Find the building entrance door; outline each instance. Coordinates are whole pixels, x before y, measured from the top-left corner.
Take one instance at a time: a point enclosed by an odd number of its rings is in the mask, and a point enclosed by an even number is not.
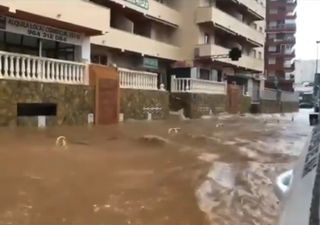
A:
[[[228,87],[228,112],[231,113],[235,114],[240,112],[241,104],[241,99],[242,93],[241,88],[239,85],[235,84],[229,84]]]
[[[119,120],[120,95],[119,94],[119,78],[117,70],[113,68],[109,68],[105,66],[101,65],[90,65],[90,85],[95,87],[95,123],[98,125],[105,125],[117,123]]]

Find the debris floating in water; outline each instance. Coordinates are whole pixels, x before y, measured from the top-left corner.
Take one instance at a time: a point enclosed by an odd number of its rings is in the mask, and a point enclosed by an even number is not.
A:
[[[169,135],[178,134],[181,130],[181,128],[170,128],[169,127],[168,132]]]
[[[139,138],[139,141],[146,144],[149,144],[161,146],[168,144],[169,142],[168,140],[162,137],[154,135],[146,135],[144,136]]]
[[[64,136],[59,136],[56,140],[56,146],[62,148],[66,149],[67,148],[67,144],[66,137]]]

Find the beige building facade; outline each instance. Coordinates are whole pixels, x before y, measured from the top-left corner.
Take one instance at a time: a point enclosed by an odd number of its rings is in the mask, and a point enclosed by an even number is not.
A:
[[[80,26],[93,28],[102,31],[103,35],[90,37],[91,49],[86,52],[91,53],[91,60],[96,63],[138,70],[148,70],[162,74],[163,79],[167,77],[167,71],[171,68],[189,67],[197,70],[196,77],[208,79],[216,79],[217,75],[254,74],[259,74],[263,72],[264,63],[263,56],[263,48],[265,40],[264,28],[265,8],[265,0],[173,0],[146,0],[142,1],[124,0],[93,0],[87,1],[77,0],[65,1],[61,0],[53,1],[46,1],[32,0],[28,1],[14,0],[1,0],[0,4],[7,6],[12,10],[16,9],[76,24]],[[228,54],[229,50],[235,47],[242,49],[243,55],[239,61],[232,61],[228,59],[216,59],[215,56]]]
[[[100,109],[93,109],[92,92],[101,90],[101,104],[106,104],[101,108],[109,110],[107,114],[115,121],[119,114],[123,114],[124,119],[133,118],[165,117],[172,105],[176,105],[178,110],[183,102],[176,101],[185,95],[200,101],[190,102],[189,114],[199,116],[207,113],[218,112],[227,102],[228,84],[237,84],[237,93],[245,98],[248,105],[258,97],[260,77],[263,72],[263,48],[265,40],[264,28],[265,0],[67,0],[0,0],[0,80],[5,87],[8,79],[12,85],[12,94],[17,83],[22,82],[32,94],[34,88],[47,89],[51,91],[34,91],[38,96],[34,99],[23,99],[26,94],[10,102],[10,106],[2,106],[6,109],[12,107],[12,120],[17,117],[41,112],[51,116],[56,115],[61,125],[65,121],[83,121],[88,113],[97,113]],[[78,100],[71,103],[77,104],[67,113],[64,89],[57,93],[52,83],[67,90],[73,90],[70,99],[80,96]],[[237,61],[230,60],[227,55],[232,48],[240,48],[243,56]],[[91,82],[90,71],[104,76],[107,81],[99,86],[99,82]],[[80,118],[75,118],[74,113],[85,104],[88,106]],[[53,95],[49,98],[44,95],[48,92]],[[239,105],[238,96],[233,99]]]
[[[93,62],[138,70],[146,70],[160,74],[160,81],[168,83],[170,73],[178,73],[173,68],[190,68],[187,76],[195,78],[214,80],[220,80],[223,75],[240,75],[249,77],[263,73],[264,65],[264,57],[265,27],[264,23],[265,15],[265,0],[242,0],[238,1],[224,0],[158,0],[133,1],[123,0],[110,0],[106,1],[91,0],[95,3],[110,10],[110,29],[104,35],[91,38]],[[240,48],[244,54],[239,61],[232,61],[227,58],[216,59],[215,55],[225,55],[234,47]],[[146,61],[156,66],[145,65]]]

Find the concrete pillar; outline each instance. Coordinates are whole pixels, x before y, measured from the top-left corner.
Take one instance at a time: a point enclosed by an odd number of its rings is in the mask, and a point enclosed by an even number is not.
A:
[[[253,95],[253,80],[252,79],[248,79],[248,85],[247,83],[248,87],[248,94],[251,98]]]
[[[85,37],[82,43],[80,54],[81,58],[81,61],[86,63],[90,63],[91,59],[91,48],[90,39],[89,37]]]
[[[190,78],[197,79],[199,75],[197,74],[199,74],[198,71],[199,71],[198,68],[194,67],[192,68],[191,69],[190,74],[191,74]]]

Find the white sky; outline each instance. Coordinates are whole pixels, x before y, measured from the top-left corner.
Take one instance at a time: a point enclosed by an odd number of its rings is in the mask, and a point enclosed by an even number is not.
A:
[[[296,36],[297,40],[296,51],[296,59],[316,59],[316,41],[320,39],[320,0],[298,0],[297,17],[297,32]],[[320,50],[320,44],[319,47]]]

